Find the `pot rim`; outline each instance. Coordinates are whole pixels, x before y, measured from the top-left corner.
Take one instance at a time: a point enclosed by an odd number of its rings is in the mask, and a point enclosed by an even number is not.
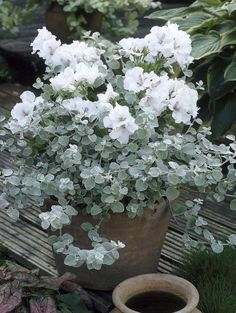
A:
[[[171,293],[178,296],[186,302],[186,306],[180,310],[172,313],[189,313],[196,309],[199,301],[199,294],[196,288],[188,281],[180,277],[174,275],[168,274],[155,273],[151,274],[146,274],[133,277],[126,280],[120,283],[114,290],[112,295],[112,299],[115,306],[118,310],[124,313],[141,313],[128,308],[125,304],[128,300],[137,295],[140,294],[151,291],[161,291]]]

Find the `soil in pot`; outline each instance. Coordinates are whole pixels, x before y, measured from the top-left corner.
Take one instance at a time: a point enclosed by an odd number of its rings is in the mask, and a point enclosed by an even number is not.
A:
[[[173,294],[164,292],[151,291],[149,292],[143,293],[135,296],[128,300],[126,304],[127,307],[135,311],[145,313],[173,313],[178,311],[182,309],[186,306],[186,302],[179,297]]]

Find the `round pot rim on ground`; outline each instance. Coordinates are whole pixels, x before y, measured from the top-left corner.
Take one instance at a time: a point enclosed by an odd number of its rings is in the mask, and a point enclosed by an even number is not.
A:
[[[186,302],[186,306],[182,309],[174,313],[194,313],[201,312],[196,309],[199,301],[199,294],[196,288],[188,281],[182,278],[169,274],[151,273],[153,274],[145,274],[130,278],[126,280],[121,283],[114,289],[112,297],[115,308],[114,312],[131,313],[137,312],[129,308],[124,304],[133,297],[146,292],[155,291],[166,292],[170,293],[179,297]]]

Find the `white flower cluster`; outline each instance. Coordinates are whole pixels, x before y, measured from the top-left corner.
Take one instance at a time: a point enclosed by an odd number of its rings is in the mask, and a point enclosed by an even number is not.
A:
[[[116,105],[116,107],[110,111],[109,115],[105,117],[103,121],[105,127],[110,128],[113,130],[110,132],[110,136],[112,139],[116,139],[120,142],[124,144],[128,144],[130,134],[133,134],[138,128],[137,124],[136,124],[134,119],[131,115],[127,106],[124,106]]]
[[[90,47],[84,42],[75,41],[70,44],[61,44],[61,41],[56,39],[56,37],[49,32],[44,26],[43,28],[38,30],[38,35],[31,44],[33,49],[32,53],[38,53],[39,56],[45,60],[45,64],[52,67],[60,66],[62,70],[68,67],[75,69],[80,62],[95,62],[100,60],[101,51],[94,47]]]
[[[160,76],[157,75],[153,72],[149,73],[145,73],[142,67],[134,67],[126,72],[124,80],[124,88],[135,93],[139,93],[141,91],[145,91],[145,95],[140,102],[140,106],[145,112],[153,114],[158,117],[163,112],[168,109],[172,110],[172,115],[176,123],[182,123],[189,124],[193,116],[194,119],[197,115],[198,110],[196,104],[198,98],[198,94],[196,90],[190,87],[182,80],[170,79],[166,73]]]
[[[102,57],[104,50],[87,44],[87,43],[75,41],[71,44],[61,44],[45,27],[40,30],[32,45],[33,53],[37,52],[40,57],[44,59],[47,66],[47,71],[50,77],[49,81],[54,92],[59,95],[61,105],[66,109],[85,118],[96,117],[103,121],[103,127],[110,129],[110,137],[117,140],[122,144],[127,144],[131,135],[139,128],[136,120],[137,116],[132,114],[135,112],[122,102],[122,93],[135,94],[138,100],[140,109],[146,113],[158,117],[165,111],[170,111],[175,122],[188,124],[197,114],[197,108],[196,104],[198,95],[196,90],[188,86],[184,80],[170,78],[166,69],[167,63],[169,68],[173,62],[186,69],[192,59],[190,55],[191,49],[191,44],[188,34],[178,30],[178,26],[172,23],[162,27],[153,27],[150,33],[145,38],[137,39],[130,38],[121,40],[116,51],[116,60],[121,59],[124,52],[129,54],[134,63],[134,68],[127,69],[124,62],[123,79],[124,92],[115,82],[115,75],[112,79],[110,70]],[[40,101],[31,93],[24,93],[22,97],[22,103],[16,105],[12,112],[13,121],[10,127],[16,131],[21,127],[31,123],[35,103]],[[163,59],[165,63],[159,74],[152,71],[145,71],[145,63],[153,64]],[[100,93],[92,100],[88,97],[87,90],[95,87],[106,88],[105,93]],[[139,61],[139,66],[135,66],[135,60]],[[140,66],[140,61],[144,63],[144,67]]]
[[[140,56],[143,61],[150,63],[154,63],[158,61],[158,59],[163,58],[166,66],[176,63],[183,69],[186,69],[193,60],[191,56],[192,47],[191,46],[191,40],[189,35],[183,31],[179,30],[177,24],[171,24],[169,23],[165,26],[160,27],[156,26],[152,28],[150,33],[143,38],[132,38],[122,39],[119,43],[124,53],[133,61],[136,56]]]

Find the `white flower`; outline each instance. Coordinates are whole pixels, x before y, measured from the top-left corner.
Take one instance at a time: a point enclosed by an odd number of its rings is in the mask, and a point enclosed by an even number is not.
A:
[[[75,74],[73,69],[69,67],[66,68],[66,69],[56,76],[50,79],[50,82],[53,89],[58,92],[61,91],[66,91],[73,92],[75,89],[75,83],[76,79],[75,78]]]
[[[140,102],[140,107],[146,112],[155,114],[155,116],[160,116],[162,112],[166,110],[168,106],[168,102],[170,89],[170,82],[167,75],[165,75],[158,77],[157,74],[155,78],[154,78],[150,89],[147,90],[146,95]]]
[[[34,108],[36,103],[36,99],[35,95],[31,92],[29,91],[27,91],[23,93],[22,94],[20,97],[22,101],[22,102],[16,104],[12,110],[11,113],[12,118],[17,121],[18,125],[22,127],[29,123],[31,123],[30,122],[32,118]],[[10,125],[14,132],[16,129],[16,124],[14,127],[14,123]]]
[[[90,66],[86,64],[81,62],[76,66],[75,73],[75,79],[77,82],[82,81],[86,82],[89,84],[93,84],[99,77],[103,77],[104,76],[99,70],[97,65],[94,65]]]
[[[12,120],[8,122],[7,126],[10,130],[12,133],[13,134],[19,133],[21,130],[21,126],[18,124],[19,123],[13,120]]]
[[[74,69],[75,69],[77,64],[81,62],[91,62],[95,63],[100,61],[100,55],[101,53],[97,48],[93,47],[89,47],[86,43],[77,41],[75,41],[71,44],[64,44],[57,48],[52,56],[50,60],[50,65],[54,66],[58,66],[59,64],[62,68],[70,67]]]
[[[99,101],[105,103],[109,103],[111,99],[112,100],[118,97],[120,95],[116,92],[115,92],[111,84],[112,83],[108,83],[107,85],[107,89],[105,93],[106,94],[98,94],[98,99]]]
[[[38,34],[37,36],[31,44],[31,45],[33,49],[32,53],[36,53],[37,52],[40,57],[46,60],[46,64],[50,63],[50,60],[52,56],[56,50],[61,44],[60,40],[56,40],[56,37],[44,27],[42,29],[38,29]]]
[[[193,57],[191,57],[192,48],[191,43],[190,35],[189,35],[185,32],[178,29],[178,25],[176,24],[172,24],[168,23],[169,30],[172,32],[174,44],[174,53],[173,51],[174,58],[180,66],[181,68],[185,68],[193,61]]]
[[[134,68],[127,70],[127,72],[125,74],[124,83],[124,87],[125,89],[130,91],[139,92],[143,90],[145,88],[144,83],[144,72],[143,68],[139,67],[134,67]]]
[[[84,100],[80,97],[76,97],[76,98],[65,100],[62,103],[63,106],[70,111],[76,111],[82,115],[82,116],[89,117],[93,115],[96,116],[98,113],[99,107],[99,103],[97,102],[93,102],[88,100]]]
[[[101,73],[96,65],[90,66],[87,65],[83,63],[80,63],[75,66],[75,69],[74,69],[70,67],[65,68],[63,71],[54,77],[50,79],[50,82],[53,89],[58,92],[61,91],[67,91],[71,92],[75,91],[76,87],[76,86],[79,82],[84,83],[90,84],[91,85],[100,77],[102,78],[104,75]]]
[[[191,118],[195,118],[197,115],[198,111],[197,102],[198,98],[198,94],[196,90],[191,88],[182,80],[179,80],[175,79],[177,80],[172,80],[172,89],[170,98],[169,103],[169,107],[172,112],[172,115],[176,123],[183,123],[188,124],[191,120]]]
[[[146,46],[146,42],[144,38],[135,38],[129,37],[131,38],[125,38],[121,40],[120,40],[119,44],[121,48],[121,50],[120,51],[127,56],[132,60],[134,59],[133,56],[140,56],[143,50]]]
[[[149,52],[145,58],[146,61],[151,63],[155,62],[156,57],[163,56],[167,59],[167,64],[178,63],[181,68],[184,69],[192,62],[193,58],[191,57],[191,53],[192,49],[190,36],[185,32],[178,29],[178,25],[169,23],[165,26],[159,27],[155,26],[151,29],[150,34],[146,35],[145,38],[148,52]]]
[[[127,90],[137,93],[143,90],[144,90],[154,84],[157,79],[158,81],[158,77],[154,72],[146,73],[144,72],[143,68],[139,67],[134,67],[134,68],[127,70],[125,74],[124,83],[124,88]]]
[[[127,106],[121,106],[117,104],[115,108],[114,109],[110,111],[109,115],[103,119],[104,126],[107,128],[111,128],[112,130],[109,135],[113,139],[117,139],[120,143],[125,144],[127,144],[129,140],[129,136],[135,132],[138,128],[137,124],[136,124],[134,119],[131,115]]]

